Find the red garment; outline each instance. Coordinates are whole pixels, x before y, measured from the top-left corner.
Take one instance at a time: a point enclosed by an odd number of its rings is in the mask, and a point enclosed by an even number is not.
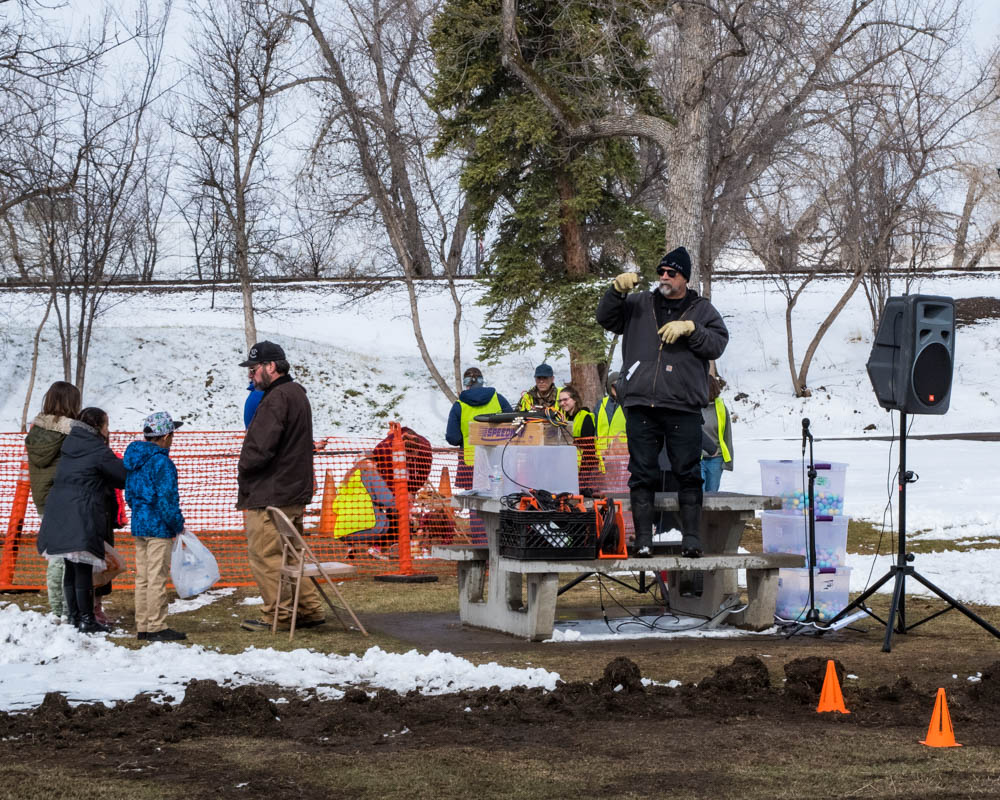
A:
[[[408,427],[402,427],[402,432],[406,457],[407,479],[408,492],[413,495],[424,486],[430,473],[432,464],[432,450],[428,440]],[[380,475],[393,492],[392,435],[390,434],[377,444],[373,451],[373,459]]]

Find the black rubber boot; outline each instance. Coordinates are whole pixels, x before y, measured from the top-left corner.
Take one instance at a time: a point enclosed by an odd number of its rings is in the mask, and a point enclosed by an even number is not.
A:
[[[107,633],[111,631],[111,628],[100,623],[96,619],[93,613],[86,613],[80,615],[80,621],[79,630],[84,633]]]
[[[634,556],[642,558],[647,558],[653,556],[652,545],[652,528],[654,519],[653,498],[653,492],[646,490],[631,490],[630,498],[635,534]]]
[[[679,515],[681,523],[682,539],[682,557],[697,558],[702,555],[702,547],[700,537],[701,505],[685,503],[679,506]]]
[[[80,624],[80,611],[76,599],[75,591],[71,586],[68,590],[64,582],[63,588],[64,602],[69,623],[79,630]]]

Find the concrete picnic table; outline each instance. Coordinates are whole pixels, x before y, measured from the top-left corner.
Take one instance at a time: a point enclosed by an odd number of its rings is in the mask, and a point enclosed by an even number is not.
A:
[[[761,631],[773,624],[779,567],[804,567],[804,556],[779,553],[738,554],[738,548],[744,528],[757,510],[781,508],[780,498],[727,492],[704,493],[701,535],[704,555],[696,560],[665,552],[651,558],[522,560],[501,556],[499,541],[501,501],[476,492],[457,493],[452,500],[454,506],[476,512],[484,522],[487,544],[434,546],[432,557],[458,562],[460,618],[466,624],[536,640],[552,637],[560,574],[574,574],[634,572],[668,573],[668,593],[670,609],[679,613],[704,617],[710,626],[726,622]],[[748,605],[743,610],[727,615],[725,609],[738,605],[737,570],[747,570]],[[657,492],[653,505],[659,511],[677,511],[677,493]],[[700,592],[681,594],[681,576],[701,575]],[[628,513],[628,495],[613,495]],[[487,567],[490,578],[486,588]]]

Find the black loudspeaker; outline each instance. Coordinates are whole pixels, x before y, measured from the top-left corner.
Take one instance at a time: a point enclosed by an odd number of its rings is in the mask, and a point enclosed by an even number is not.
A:
[[[867,365],[867,370],[880,406],[884,408],[914,414],[945,414],[949,408],[954,356],[954,299],[946,297],[919,295],[889,297],[886,303]]]

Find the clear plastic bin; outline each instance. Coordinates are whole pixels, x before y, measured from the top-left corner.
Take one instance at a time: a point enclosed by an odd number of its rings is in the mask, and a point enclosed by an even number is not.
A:
[[[808,466],[797,460],[760,460],[762,494],[781,497],[784,509],[808,513],[807,471]],[[817,475],[814,483],[815,509],[817,516],[829,515],[834,516],[843,514],[845,484],[847,463],[815,463]]]
[[[763,552],[791,553],[806,556],[808,565],[808,515],[803,515],[795,511],[764,511],[761,518],[762,526]],[[823,568],[833,568],[843,566],[846,562],[848,522],[849,518],[841,515],[817,517],[815,527],[816,551],[816,566]]]
[[[568,492],[575,494],[579,493],[577,450],[576,446],[532,446],[502,445],[488,446],[476,445],[472,489],[495,497],[526,491],[524,487],[544,490],[554,493]]]
[[[815,606],[821,621],[829,621],[848,605],[851,567],[840,567],[829,571],[814,570],[814,584]],[[776,616],[785,620],[804,620],[809,606],[809,584],[808,569],[779,569]]]

